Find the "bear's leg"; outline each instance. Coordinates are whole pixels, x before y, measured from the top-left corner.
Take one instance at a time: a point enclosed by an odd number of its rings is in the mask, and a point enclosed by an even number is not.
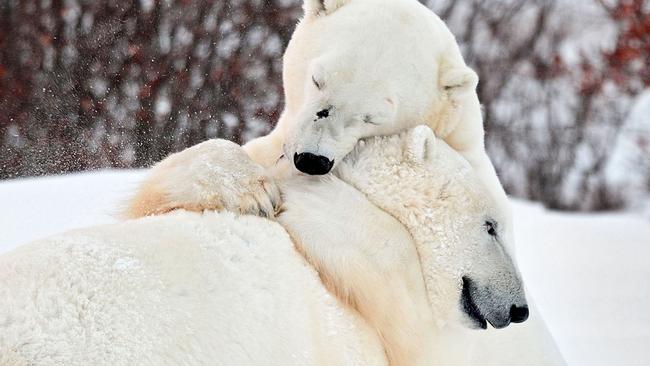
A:
[[[243,214],[250,214],[266,217],[274,217],[278,210],[281,202],[280,192],[273,179],[264,168],[252,161],[239,145],[225,140],[209,140],[168,157],[152,168],[147,177],[130,200],[124,216],[131,218],[161,214],[178,209],[200,212],[206,210],[226,210]]]
[[[282,147],[284,138],[278,130],[274,130],[270,134],[256,138],[243,145],[243,149],[253,161],[265,168],[273,166],[283,154]]]

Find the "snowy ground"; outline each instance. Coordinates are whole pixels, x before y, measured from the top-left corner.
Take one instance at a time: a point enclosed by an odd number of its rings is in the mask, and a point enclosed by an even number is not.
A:
[[[519,263],[530,292],[537,302],[569,365],[607,366],[616,365],[633,366],[650,365],[650,236],[650,221],[631,214],[577,215],[551,213],[534,204],[515,201],[517,243]],[[0,253],[31,240],[69,229],[114,221],[120,205],[142,177],[142,172],[119,172],[109,171],[36,179],[28,179],[0,182]]]

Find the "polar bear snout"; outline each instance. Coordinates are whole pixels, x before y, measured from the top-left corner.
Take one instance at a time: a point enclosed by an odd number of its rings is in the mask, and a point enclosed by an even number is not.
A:
[[[324,175],[330,172],[334,165],[334,161],[324,156],[318,155],[306,152],[304,153],[294,153],[294,164],[297,169],[302,172],[306,174],[313,175]]]
[[[521,294],[515,294],[508,292],[501,294],[499,290],[488,286],[481,286],[475,281],[466,276],[461,279],[463,284],[460,304],[462,310],[469,319],[471,328],[486,329],[488,321],[495,329],[501,329],[506,327],[512,323],[521,323],[527,320],[529,315],[528,305],[525,302],[525,297]],[[518,299],[512,299],[513,294]]]

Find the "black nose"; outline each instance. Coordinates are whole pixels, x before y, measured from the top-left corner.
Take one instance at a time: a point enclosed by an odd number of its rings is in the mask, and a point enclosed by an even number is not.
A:
[[[510,311],[511,322],[514,323],[521,323],[527,320],[529,316],[529,310],[527,305],[526,305],[519,307],[515,305],[512,305]]]
[[[295,153],[294,156],[294,163],[297,169],[302,172],[311,175],[323,175],[329,173],[333,166],[334,161],[322,156],[317,155],[309,153]]]

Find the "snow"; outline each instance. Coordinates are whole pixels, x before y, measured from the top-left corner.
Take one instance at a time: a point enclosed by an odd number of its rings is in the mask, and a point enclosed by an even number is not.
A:
[[[0,253],[8,250],[20,244],[71,229],[116,221],[120,206],[128,197],[129,193],[134,191],[143,174],[137,171],[99,171],[91,173],[85,173],[39,178],[18,179],[0,182]]]
[[[614,365],[638,366],[650,364],[650,314],[647,310],[650,306],[650,222],[640,216],[630,213],[590,214],[564,214],[545,211],[541,206],[528,203],[517,202],[515,206],[518,258],[525,281],[569,365]]]
[[[535,204],[515,200],[516,233],[518,248],[518,260],[530,294],[535,300],[569,365],[609,366],[614,365],[638,366],[650,364],[650,292],[647,282],[650,277],[650,222],[633,213],[615,213],[592,215],[549,212]],[[95,172],[53,177],[24,179],[0,182],[0,253],[32,240],[70,229],[116,221],[120,206],[142,178],[143,173],[139,171],[99,171]],[[126,260],[116,263],[117,267],[127,269],[137,264]]]

